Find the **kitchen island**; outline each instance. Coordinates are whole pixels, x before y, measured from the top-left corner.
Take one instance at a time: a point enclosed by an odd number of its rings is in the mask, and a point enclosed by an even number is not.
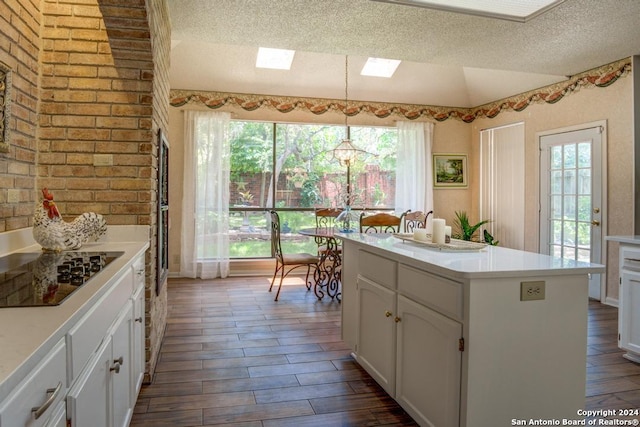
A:
[[[342,332],[344,341],[352,348],[354,357],[372,376],[420,425],[449,426],[497,426],[516,425],[521,420],[580,420],[585,403],[588,292],[588,274],[604,272],[604,266],[497,247],[488,246],[474,252],[442,251],[389,235],[339,234],[343,242],[342,303]]]

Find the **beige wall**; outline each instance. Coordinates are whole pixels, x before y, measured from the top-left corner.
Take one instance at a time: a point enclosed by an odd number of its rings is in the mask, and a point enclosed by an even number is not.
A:
[[[477,212],[477,169],[480,130],[516,122],[525,122],[525,249],[537,253],[539,230],[538,218],[539,190],[538,186],[539,168],[539,158],[537,133],[604,120],[607,124],[607,158],[606,173],[603,177],[606,183],[607,198],[606,209],[607,221],[602,235],[626,235],[633,234],[633,177],[634,170],[633,155],[632,78],[628,76],[605,88],[592,87],[583,89],[566,97],[555,104],[535,104],[520,112],[503,112],[493,119],[478,119],[471,124],[472,150],[474,184],[473,211]],[[617,244],[606,242],[603,246],[604,262],[607,266],[607,298],[617,302],[618,292]]]

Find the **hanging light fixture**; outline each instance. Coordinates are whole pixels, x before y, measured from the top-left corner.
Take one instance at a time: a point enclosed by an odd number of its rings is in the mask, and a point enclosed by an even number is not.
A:
[[[339,145],[334,148],[333,153],[333,157],[338,160],[341,164],[347,167],[346,206],[349,210],[351,202],[351,194],[350,171],[351,164],[355,161],[359,153],[364,153],[364,150],[359,149],[354,146],[350,138],[350,130],[348,124],[348,55],[345,55],[345,101],[344,105],[345,129],[346,138],[341,141]]]

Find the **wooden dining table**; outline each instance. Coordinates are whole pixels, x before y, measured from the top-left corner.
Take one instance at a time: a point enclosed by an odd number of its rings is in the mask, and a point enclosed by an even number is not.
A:
[[[314,292],[318,299],[322,299],[326,295],[333,299],[341,301],[341,267],[342,263],[341,250],[338,239],[335,235],[333,227],[317,227],[313,228],[305,228],[298,231],[302,235],[314,237],[319,246],[319,254],[320,258],[318,267],[314,273]]]

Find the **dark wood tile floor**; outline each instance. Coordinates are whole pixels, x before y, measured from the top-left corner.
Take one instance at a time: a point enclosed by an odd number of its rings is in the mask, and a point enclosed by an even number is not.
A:
[[[136,406],[131,426],[234,426],[238,427],[311,426],[416,426],[413,420],[351,359],[348,348],[340,341],[340,304],[328,299],[319,302],[311,292],[307,292],[299,278],[293,277],[284,285],[279,303],[273,301],[273,294],[267,292],[269,277],[205,280],[171,279],[168,284],[169,302],[167,327],[153,384],[143,387]],[[617,345],[617,309],[592,302],[589,311],[589,329],[586,409],[640,408],[640,366],[623,359]]]

